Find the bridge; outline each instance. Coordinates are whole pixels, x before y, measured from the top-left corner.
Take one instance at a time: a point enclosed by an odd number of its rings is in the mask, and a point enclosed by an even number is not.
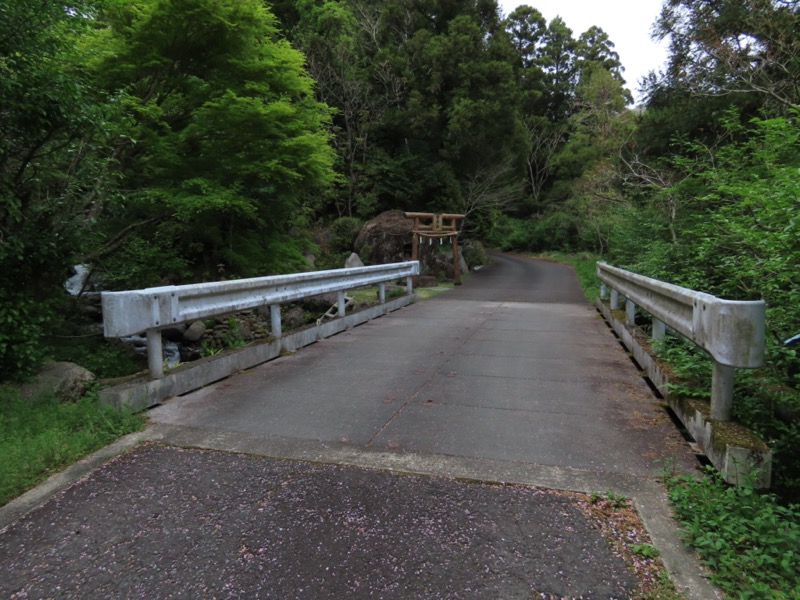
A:
[[[147,431],[122,441],[116,449],[139,448],[96,471],[88,483],[76,485],[81,501],[59,500],[71,526],[108,509],[135,531],[133,523],[172,528],[166,538],[185,554],[174,556],[155,541],[123,547],[142,570],[147,552],[170,555],[177,576],[156,572],[148,575],[156,587],[141,588],[129,578],[127,591],[177,590],[175,581],[197,573],[190,595],[225,596],[214,573],[231,571],[214,542],[232,524],[218,515],[250,511],[245,521],[265,510],[278,525],[258,535],[282,539],[293,530],[292,550],[277,557],[275,570],[239,537],[240,549],[281,584],[271,590],[301,598],[302,580],[314,589],[361,598],[351,587],[359,575],[383,597],[489,597],[465,592],[473,585],[493,597],[624,596],[632,587],[610,554],[582,544],[603,546],[592,529],[558,503],[539,507],[530,529],[507,523],[496,536],[492,553],[512,542],[535,561],[509,570],[496,556],[490,566],[457,568],[458,553],[445,561],[442,546],[426,554],[438,530],[429,521],[399,558],[392,550],[425,514],[456,523],[476,502],[477,484],[460,483],[454,491],[432,490],[413,477],[444,477],[453,482],[487,482],[631,497],[675,583],[692,598],[713,598],[716,594],[682,546],[657,477],[666,469],[692,472],[698,458],[607,323],[584,298],[570,267],[497,253],[491,265],[470,275],[465,285],[429,300],[415,303],[189,393],[169,399],[149,411]],[[397,517],[397,529],[371,552],[385,553],[401,571],[416,547],[429,562],[444,561],[431,572],[417,564],[420,583],[386,584],[387,566],[363,557],[355,567],[348,562],[377,520]],[[317,536],[314,531],[327,517],[301,525],[301,514],[338,511],[342,503],[373,515],[353,531],[341,524]],[[67,570],[75,586],[87,585],[86,577],[104,589],[79,561]],[[25,528],[46,528],[51,516],[33,512]],[[267,476],[253,457],[281,459]],[[489,503],[495,512],[514,505],[511,497],[499,496]],[[42,548],[39,564],[33,550],[28,568],[38,573],[49,554]],[[22,500],[21,513],[49,498],[50,493]],[[298,561],[306,565],[293,584],[276,574],[298,569]],[[257,585],[234,578],[246,596],[257,597]],[[102,543],[119,543],[117,526],[100,536]],[[407,474],[410,490],[399,495],[397,472]],[[565,545],[558,536],[577,529],[583,532]],[[271,507],[287,503],[297,509],[276,515]],[[347,550],[328,547],[341,536],[347,537]],[[103,556],[95,556],[92,569],[109,568]],[[487,572],[473,581],[465,570]],[[327,569],[340,570],[341,576],[321,576]],[[250,457],[231,462],[229,452]],[[259,480],[269,493],[250,487]],[[467,494],[453,505],[453,494]]]
[[[170,400],[148,413],[155,423],[201,431],[251,434],[344,448],[377,449],[524,462],[555,467],[652,476],[664,465],[653,460],[670,458],[687,467],[695,460],[650,389],[597,312],[587,303],[569,267],[497,254],[492,265],[471,275],[469,283],[426,302],[420,302],[190,394]]]

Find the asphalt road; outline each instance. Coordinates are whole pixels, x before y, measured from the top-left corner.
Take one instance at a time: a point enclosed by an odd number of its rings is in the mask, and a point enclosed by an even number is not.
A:
[[[429,301],[421,302],[152,409],[149,428],[0,510],[0,597],[21,598],[629,598],[637,580],[573,497],[546,489],[610,492],[632,498],[675,582],[692,598],[712,598],[715,594],[682,547],[655,475],[665,467],[693,470],[696,459],[604,322],[583,298],[570,268],[498,254],[492,265],[470,275],[463,286]]]

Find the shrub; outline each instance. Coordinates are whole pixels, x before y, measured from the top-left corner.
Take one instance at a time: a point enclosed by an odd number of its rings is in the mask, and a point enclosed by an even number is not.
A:
[[[774,495],[757,491],[750,482],[740,486],[728,486],[717,473],[709,471],[701,481],[687,475],[668,478],[666,482],[677,517],[683,524],[687,543],[696,549],[702,561],[712,569],[711,579],[727,593],[738,598],[798,598],[797,592],[800,588],[800,570],[796,569],[797,558],[800,553],[800,506],[781,506]]]

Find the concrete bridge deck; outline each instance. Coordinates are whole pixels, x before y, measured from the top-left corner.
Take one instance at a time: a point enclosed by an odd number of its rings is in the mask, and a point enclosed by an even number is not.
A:
[[[449,492],[409,487],[415,501],[397,498],[398,484],[391,471],[486,482],[510,482],[564,490],[612,492],[632,498],[675,581],[691,598],[715,597],[693,560],[683,551],[656,476],[664,467],[692,470],[696,459],[608,327],[583,298],[571,270],[561,265],[496,254],[492,265],[471,275],[466,284],[437,298],[416,304],[153,409],[148,430],[130,442],[146,439],[181,447],[231,451],[259,456],[374,469],[372,476],[271,462],[263,484],[271,490],[298,489],[297,478],[314,488],[317,510],[354,502],[340,497],[343,480],[382,507],[400,523],[411,523],[421,514],[442,511],[457,523],[465,506],[515,506],[517,522],[526,509],[509,496],[478,500],[486,490],[464,482]],[[385,566],[359,564],[354,573],[319,580],[318,570],[331,568],[348,573],[336,548],[320,551],[343,531],[329,525],[311,536],[319,547],[314,551],[295,539],[292,554],[280,554],[282,568],[296,573],[294,583],[283,581],[271,570],[247,585],[232,575],[240,597],[412,597],[626,597],[631,584],[606,548],[578,517],[546,503],[542,508],[529,496],[531,528],[497,534],[497,515],[493,516],[494,551],[510,543],[530,558],[505,571],[492,562],[490,578],[473,581],[456,565],[423,568],[387,584]],[[250,478],[233,455],[179,454],[160,445],[119,464],[147,482],[141,502],[130,505],[130,513],[145,515],[149,497],[159,496],[159,476],[173,482],[177,471],[193,470],[201,491],[238,472],[226,485],[250,490]],[[53,500],[0,535],[0,565],[37,570],[40,566],[15,562],[8,535],[22,541],[53,506]],[[189,597],[201,590],[185,583],[187,564],[178,559],[176,575],[156,578],[154,586],[168,597]],[[160,511],[193,512],[185,506],[188,481],[168,488],[169,503],[157,502]],[[388,552],[393,543],[417,544],[424,554],[427,535],[421,530],[411,543],[397,530],[372,551]],[[76,495],[117,480],[112,462],[98,471],[106,474],[74,487]],[[200,548],[209,543],[201,529],[184,533],[189,546],[165,533],[171,547]],[[289,510],[278,519],[301,538],[315,529]],[[549,528],[584,531],[572,544],[555,544]],[[203,569],[236,571],[228,562],[208,556],[196,559]],[[67,504],[78,521],[105,506]],[[207,597],[233,597],[201,577]],[[317,556],[307,572],[297,567],[304,552]],[[458,563],[440,544],[430,554]],[[266,548],[274,530],[253,532]],[[147,475],[136,467],[141,461],[154,463]],[[364,587],[351,588],[361,568]],[[134,545],[127,550],[135,555],[143,547]],[[452,506],[449,494],[462,495]]]

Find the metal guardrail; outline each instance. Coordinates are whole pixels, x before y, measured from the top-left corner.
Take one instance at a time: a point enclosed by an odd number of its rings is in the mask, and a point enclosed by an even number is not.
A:
[[[611,288],[611,309],[618,309],[620,294],[626,299],[626,321],[633,325],[636,307],[640,307],[653,316],[653,339],[662,339],[667,326],[692,341],[710,355],[714,364],[712,384],[711,419],[730,421],[735,368],[756,368],[763,365],[765,336],[765,301],[731,301],[657,280],[599,262],[597,262],[597,274],[603,285]],[[606,297],[606,290],[602,289],[601,296]]]
[[[270,305],[273,337],[281,338],[280,304],[307,297],[334,292],[338,292],[338,316],[345,315],[344,291],[368,285],[379,284],[379,301],[385,303],[385,282],[406,278],[408,295],[413,292],[412,277],[419,274],[419,261],[399,263],[217,282],[148,288],[134,291],[106,292],[101,293],[105,337],[122,337],[147,332],[148,349],[159,348],[158,352],[148,351],[148,363],[151,379],[163,377],[163,360],[161,352],[161,330],[178,324]]]

